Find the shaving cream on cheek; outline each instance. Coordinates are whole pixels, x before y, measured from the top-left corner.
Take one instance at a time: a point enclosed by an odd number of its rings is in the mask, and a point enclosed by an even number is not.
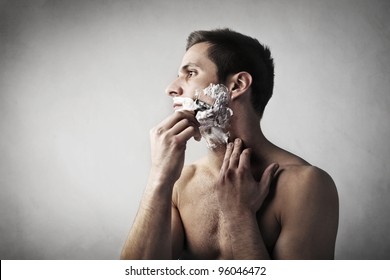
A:
[[[227,88],[227,87],[221,84],[211,84],[203,90],[203,94],[215,100],[214,105],[204,110],[200,111],[196,114],[196,118],[200,124],[200,132],[202,136],[205,140],[208,148],[210,149],[214,149],[224,144],[228,143],[229,133],[229,128],[231,116],[233,115],[233,111],[228,107],[230,99],[230,93]]]
[[[224,84],[211,84],[201,91],[197,91],[195,94],[196,97],[202,96],[207,99],[207,103],[199,99],[193,100],[192,98],[184,97],[173,97],[173,103],[181,106],[175,111],[181,111],[186,110],[193,111],[197,111],[196,116],[195,116],[200,125],[199,129],[202,136],[204,138],[209,149],[214,149],[221,145],[228,144],[230,119],[233,114],[233,112],[228,106],[230,99],[230,93]],[[214,100],[212,104],[208,104],[210,100]]]
[[[191,111],[195,111],[196,109],[196,105],[193,99],[188,97],[173,97],[173,103],[178,105],[179,107],[180,108],[174,110],[177,111],[185,111],[183,110]]]

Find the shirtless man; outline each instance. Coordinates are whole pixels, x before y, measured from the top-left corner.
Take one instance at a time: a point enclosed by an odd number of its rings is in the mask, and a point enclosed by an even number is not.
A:
[[[224,84],[230,94],[229,107],[234,112],[230,120],[228,143],[212,148],[206,157],[188,166],[184,166],[186,143],[191,138],[200,139],[200,126],[194,111],[178,110],[151,130],[152,164],[148,182],[136,217],[121,255],[123,259],[333,259],[338,225],[338,197],[335,184],[327,173],[269,142],[262,133],[260,122],[265,106],[272,94],[273,82],[273,63],[269,50],[256,40],[230,30],[194,31],[187,40],[187,49],[180,67],[178,77],[167,87],[167,93],[172,97],[194,97],[194,92],[211,84]],[[180,104],[175,104],[175,109],[180,109]]]

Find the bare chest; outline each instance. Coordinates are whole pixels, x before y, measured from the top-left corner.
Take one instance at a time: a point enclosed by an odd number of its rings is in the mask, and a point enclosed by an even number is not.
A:
[[[181,204],[180,209],[179,209],[185,233],[185,252],[187,258],[198,259],[216,259],[220,258],[220,246],[222,221],[222,217],[220,212],[215,194],[211,193],[207,194],[192,193],[191,197],[187,197]]]
[[[186,193],[182,197],[179,208],[185,234],[185,244],[184,248],[185,252],[184,258],[199,259],[224,259],[228,257],[221,254],[221,243],[224,239],[223,221],[222,214],[218,205],[217,197],[212,191],[199,188]],[[269,250],[272,250],[273,245],[279,234],[279,228],[272,215],[272,207],[266,207],[258,216],[258,222],[263,236],[263,240]]]

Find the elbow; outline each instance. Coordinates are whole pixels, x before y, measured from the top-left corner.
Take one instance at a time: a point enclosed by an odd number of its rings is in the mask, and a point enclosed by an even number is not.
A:
[[[120,255],[120,260],[134,260],[141,259],[139,256],[137,259],[137,255],[131,250],[128,249],[130,248],[123,248]]]
[[[121,254],[120,255],[120,260],[129,260],[130,259],[128,255],[129,254],[126,254],[125,250],[122,250]]]

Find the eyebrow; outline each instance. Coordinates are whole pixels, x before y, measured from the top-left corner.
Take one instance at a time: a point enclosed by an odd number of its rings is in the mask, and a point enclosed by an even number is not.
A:
[[[195,63],[189,63],[181,67],[179,72],[183,72],[188,70],[188,69],[192,67],[199,68],[201,67],[197,64]]]

